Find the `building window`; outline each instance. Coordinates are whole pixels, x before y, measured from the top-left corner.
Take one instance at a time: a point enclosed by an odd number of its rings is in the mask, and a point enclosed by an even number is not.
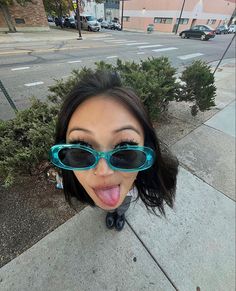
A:
[[[208,19],[207,22],[208,25],[215,24],[216,23],[216,19]]]
[[[128,22],[130,21],[130,16],[123,16],[123,21]]]
[[[179,24],[188,24],[189,20],[188,18],[181,18]],[[176,20],[176,25],[178,23],[179,19],[178,17]]]
[[[154,19],[154,23],[158,23],[171,24],[173,19],[174,18],[167,18],[155,17]]]
[[[15,18],[15,23],[18,24],[25,24],[25,20],[22,18]]]

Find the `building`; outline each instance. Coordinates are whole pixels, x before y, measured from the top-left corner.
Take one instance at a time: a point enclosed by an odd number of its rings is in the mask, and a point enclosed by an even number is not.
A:
[[[98,19],[100,18],[104,18],[104,3],[99,4],[94,1],[96,0],[84,0],[80,12],[84,14],[88,14],[93,16]],[[73,15],[75,14],[74,11],[70,14]],[[76,3],[76,0],[73,0],[73,3]]]
[[[183,6],[183,11],[179,26],[179,31],[190,27],[197,24],[207,24],[214,28],[221,24],[227,24],[232,18],[235,8],[235,4],[236,0],[164,0],[124,0],[123,25],[124,29],[146,31],[148,24],[154,24],[154,30],[162,32],[174,32]]]
[[[44,7],[43,2],[42,0],[34,0],[33,3],[28,3],[24,6],[21,6],[15,2],[14,3],[13,5],[8,6],[9,14],[10,17],[12,22],[15,27],[16,31],[36,31],[49,30],[48,22],[47,19]],[[9,29],[2,10],[0,8],[0,31],[9,31]]]
[[[104,2],[105,18],[108,21],[110,21],[115,18],[119,18],[120,14],[119,9],[119,5],[120,1],[118,0],[107,0]]]

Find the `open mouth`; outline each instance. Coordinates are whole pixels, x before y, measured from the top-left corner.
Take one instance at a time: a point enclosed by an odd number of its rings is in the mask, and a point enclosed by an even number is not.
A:
[[[116,186],[112,186],[103,188],[97,188],[93,189],[96,195],[105,205],[114,207],[118,202],[120,198],[120,185],[114,185]]]

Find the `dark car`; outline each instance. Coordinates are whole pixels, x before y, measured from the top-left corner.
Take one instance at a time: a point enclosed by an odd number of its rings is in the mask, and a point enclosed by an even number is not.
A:
[[[190,28],[191,29],[185,30],[180,32],[179,35],[182,38],[190,38],[190,37],[194,38],[198,38],[202,40],[208,40],[215,37],[215,33],[216,33],[214,29],[209,26],[205,25],[197,25]]]
[[[228,26],[224,25],[220,25],[222,26],[218,26],[216,29],[216,34],[227,34],[229,29]]]
[[[76,21],[74,17],[72,16],[70,17],[66,17],[64,21],[64,27],[71,28],[76,28]]]
[[[64,17],[55,17],[55,24],[56,26],[60,26],[63,27],[64,23],[64,19],[65,21]]]

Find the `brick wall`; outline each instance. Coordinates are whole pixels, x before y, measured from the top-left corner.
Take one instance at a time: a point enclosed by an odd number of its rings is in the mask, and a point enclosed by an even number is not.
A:
[[[16,3],[16,1],[14,5],[9,6],[9,11],[11,15],[14,24],[17,30],[18,31],[22,30],[37,29],[41,29],[43,30],[48,29],[48,24],[43,2],[42,0],[34,0],[34,4],[30,3],[28,3],[24,6],[23,7]],[[6,27],[5,21],[0,10],[0,30],[2,27]]]

